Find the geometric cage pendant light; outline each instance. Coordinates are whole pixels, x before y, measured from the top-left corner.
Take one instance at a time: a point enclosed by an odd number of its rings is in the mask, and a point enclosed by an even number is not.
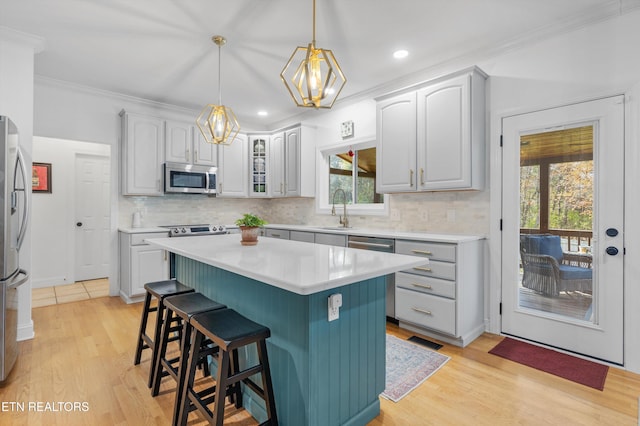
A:
[[[221,74],[220,69],[221,65],[220,54],[221,46],[226,43],[226,39],[222,36],[217,35],[212,37],[212,41],[218,46],[218,104],[209,104],[205,106],[196,120],[196,124],[206,141],[212,144],[229,145],[234,141],[240,131],[240,127],[236,117],[231,108],[222,105],[221,96]]]
[[[297,46],[280,75],[292,98],[298,107],[331,108],[345,84],[346,79],[340,67],[331,50],[317,48],[315,39],[316,27],[316,1],[313,0],[313,35],[311,43],[306,47]]]

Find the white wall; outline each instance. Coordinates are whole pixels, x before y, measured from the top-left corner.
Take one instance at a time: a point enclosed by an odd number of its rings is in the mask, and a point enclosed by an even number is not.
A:
[[[0,27],[0,115],[8,116],[14,121],[20,134],[20,143],[28,168],[31,168],[33,124],[33,98],[34,54],[42,49],[42,40],[4,27]],[[34,334],[31,316],[31,282],[29,281],[18,288],[18,340],[22,340],[32,338]],[[30,272],[31,266],[31,229],[27,229],[24,244],[20,252],[20,266]],[[31,197],[28,190],[27,196]]]
[[[33,139],[33,162],[52,163],[52,193],[35,193],[32,197],[32,276],[31,280],[33,288],[45,287],[75,282],[75,214],[76,154],[83,154],[110,157],[110,145],[37,137],[36,135]]]

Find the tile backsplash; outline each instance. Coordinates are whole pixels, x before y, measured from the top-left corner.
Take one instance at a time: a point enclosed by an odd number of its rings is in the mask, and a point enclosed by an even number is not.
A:
[[[232,224],[244,213],[251,212],[265,218],[269,223],[280,224],[331,226],[339,226],[337,217],[324,214],[316,214],[314,198],[258,199],[239,199],[210,197],[198,195],[166,195],[162,197],[120,197],[119,220],[119,227],[131,227],[133,213],[138,210],[142,216],[142,226],[208,223]],[[452,191],[408,194],[391,194],[390,199],[390,216],[370,216],[350,215],[350,222],[354,228],[382,229],[392,229],[398,231],[489,235],[489,191]]]

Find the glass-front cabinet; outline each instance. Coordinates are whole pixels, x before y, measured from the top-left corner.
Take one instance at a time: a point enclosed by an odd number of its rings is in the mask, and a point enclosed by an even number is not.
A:
[[[268,174],[268,162],[269,136],[261,135],[252,135],[250,138],[250,165],[250,186],[249,190],[250,196],[259,197],[266,197],[271,195],[270,192]]]

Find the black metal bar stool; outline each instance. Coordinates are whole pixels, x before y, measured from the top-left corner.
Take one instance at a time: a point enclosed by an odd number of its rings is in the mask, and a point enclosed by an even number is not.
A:
[[[152,349],[151,360],[148,383],[148,387],[151,387],[155,369],[154,365],[159,344],[158,336],[159,338],[164,319],[164,299],[169,296],[177,295],[194,292],[195,290],[186,286],[175,279],[148,283],[144,285],[146,292],[143,308],[141,321],[134,361],[134,366],[140,363],[142,351],[149,348]],[[146,331],[149,313],[156,312],[156,319],[153,338],[148,335]],[[152,298],[156,298],[157,302],[155,306],[151,306]],[[180,337],[177,336],[172,339],[176,340]]]
[[[182,389],[182,381],[184,376],[179,373],[185,369],[181,365],[185,365],[191,346],[191,331],[190,320],[194,315],[210,311],[227,308],[226,306],[210,299],[200,293],[195,292],[186,294],[168,297],[163,300],[166,311],[166,316],[159,339],[159,345],[154,364],[155,368],[153,375],[152,396],[158,396],[161,383],[163,377],[170,376],[177,382],[177,394],[176,401],[180,399],[179,393]],[[171,358],[167,358],[167,346],[170,340],[170,333],[176,331],[176,327],[171,325],[180,318],[181,336],[180,352],[178,356]],[[209,353],[213,354],[217,350],[210,341],[201,343],[201,359]],[[208,375],[208,368],[205,368],[205,374]]]
[[[263,425],[278,425],[266,344],[266,340],[270,335],[270,329],[248,319],[231,309],[222,309],[193,316],[190,321],[192,328],[192,346],[184,373],[183,389],[180,393],[181,399],[176,407],[178,417],[175,424],[186,425],[189,412],[198,409],[209,422],[218,426],[223,424],[225,400],[227,395],[235,395],[235,406],[239,408],[243,405],[240,390],[240,382],[243,382],[265,401],[268,419]],[[218,366],[215,385],[197,393],[193,388],[195,372],[200,356],[195,348],[200,348],[203,339],[210,339],[218,348]],[[240,371],[237,359],[237,349],[254,343],[257,345],[258,364]],[[248,377],[261,372],[262,389]],[[212,403],[214,405],[212,411],[206,406]]]

